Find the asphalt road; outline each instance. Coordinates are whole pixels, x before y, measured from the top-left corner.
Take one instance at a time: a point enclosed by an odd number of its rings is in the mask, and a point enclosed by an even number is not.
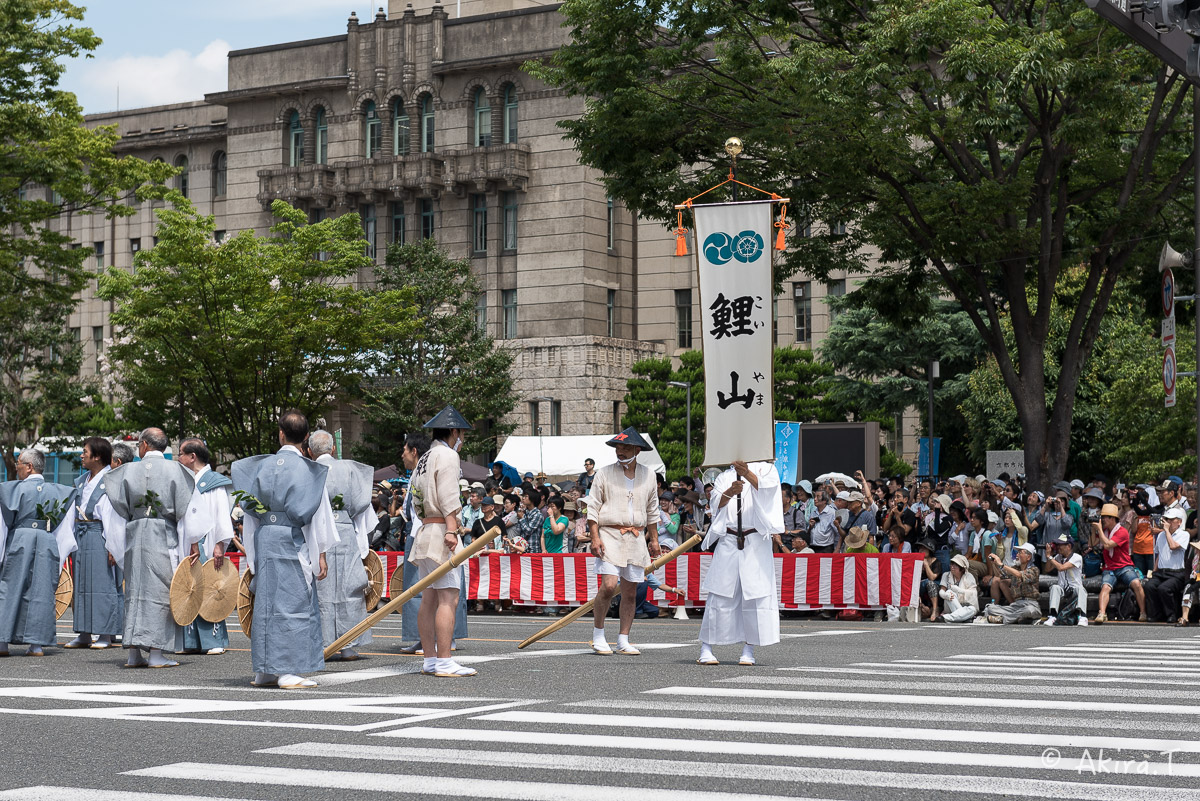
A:
[[[736,648],[718,649],[720,667],[696,666],[699,619],[638,621],[632,638],[644,655],[601,657],[589,653],[590,623],[575,624],[523,652],[514,647],[549,618],[473,615],[458,659],[481,670],[474,680],[419,676],[420,657],[399,656],[399,617],[383,624],[363,661],[330,665],[314,691],[251,689],[248,644],[231,620],[232,651],[222,656],[186,656],[174,670],[123,670],[123,652],[49,649],[45,658],[0,658],[0,801],[189,801],[195,799],[326,799],[416,797],[551,799],[555,801],[700,801],[738,798],[921,799],[1035,798],[1200,801],[1200,642],[1195,630],[1121,624],[1072,628],[922,625],[784,620],[784,642],[760,650],[758,667],[738,667]],[[61,642],[70,638],[69,619],[60,620]]]

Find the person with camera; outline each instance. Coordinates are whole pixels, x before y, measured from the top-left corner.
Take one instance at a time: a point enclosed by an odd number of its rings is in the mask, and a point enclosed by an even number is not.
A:
[[[1060,612],[1064,598],[1069,598],[1070,593],[1074,592],[1074,602],[1079,611],[1078,625],[1087,626],[1087,592],[1083,584],[1083,557],[1075,552],[1074,542],[1065,530],[1048,546],[1056,548],[1056,554],[1047,557],[1046,569],[1057,571],[1058,582],[1050,587],[1049,596],[1049,611],[1045,624],[1049,626],[1059,625]]]
[[[1186,514],[1182,508],[1172,507],[1164,512],[1162,520],[1163,527],[1156,536],[1154,557],[1155,567],[1153,575],[1145,584],[1146,612],[1151,622],[1173,622],[1175,609],[1179,607],[1183,589],[1188,580],[1189,572],[1186,567],[1185,560],[1188,554],[1188,533],[1184,526]]]
[[[828,489],[817,490],[815,497],[817,515],[810,519],[810,534],[809,545],[815,553],[828,553],[840,551],[842,534],[837,521],[837,509],[828,499]]]
[[[1139,621],[1144,622],[1148,619],[1145,610],[1145,597],[1140,575],[1134,566],[1131,557],[1129,532],[1118,523],[1119,511],[1115,504],[1105,504],[1099,511],[1100,521],[1091,523],[1092,546],[1102,549],[1102,585],[1099,601],[1099,609],[1093,623],[1100,624],[1107,622],[1107,606],[1110,594],[1114,587],[1119,590],[1127,587],[1134,592],[1140,612]]]
[[[997,552],[988,554],[989,563],[1001,578],[1006,581],[1014,599],[1008,605],[1001,605],[994,602],[988,605],[983,611],[988,623],[998,624],[1005,623],[1017,623],[1024,620],[1037,620],[1041,618],[1039,581],[1039,571],[1032,561],[1036,550],[1032,544],[1027,543],[1017,546],[1017,564],[1008,566]]]

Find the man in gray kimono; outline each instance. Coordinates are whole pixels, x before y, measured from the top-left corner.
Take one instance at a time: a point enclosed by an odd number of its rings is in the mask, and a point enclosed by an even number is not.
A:
[[[87,472],[75,481],[76,497],[71,511],[74,522],[74,533],[78,546],[73,569],[74,592],[73,627],[78,636],[63,647],[70,649],[81,648],[105,649],[112,646],[114,638],[122,633],[124,622],[123,570],[106,548],[98,506],[105,501],[104,483],[111,470],[113,446],[103,437],[90,437],[83,442],[82,465]]]
[[[373,468],[363,463],[333,457],[334,438],[327,430],[313,431],[308,438],[309,451],[316,462],[329,469],[324,492],[330,501],[339,541],[326,555],[329,575],[317,585],[323,642],[326,647],[367,617],[365,594],[368,578],[363,562],[369,551],[369,537],[378,520],[373,510],[371,500]],[[369,644],[373,637],[369,629],[337,654],[337,658],[344,661],[353,661],[360,658],[354,647]]]
[[[19,455],[16,468],[18,480],[0,484],[0,628],[0,656],[9,656],[9,643],[28,644],[27,656],[44,656],[43,647],[56,643],[56,618],[55,595],[62,567],[75,547],[71,509],[74,493],[73,488],[45,481],[42,475],[45,459],[43,453],[28,448]]]
[[[125,464],[111,472],[103,482],[109,505],[99,509],[107,548],[117,562],[122,564],[126,583],[123,645],[128,651],[127,668],[164,668],[178,666],[179,662],[165,658],[162,651],[183,651],[183,628],[175,623],[170,607],[170,587],[175,569],[192,551],[192,546],[207,527],[200,511],[190,505],[194,489],[194,480],[190,471],[163,455],[170,442],[161,428],[147,428],[141,432],[138,442],[139,461]],[[197,529],[200,535],[189,535]]]
[[[300,449],[309,434],[308,419],[298,410],[287,410],[279,420],[279,452],[234,461],[231,471],[235,492],[247,493],[238,502],[244,511],[242,540],[253,577],[250,585],[255,595],[251,632],[251,655],[255,686],[277,686],[284,689],[312,688],[317,683],[298,674],[320,671],[324,666],[321,623],[315,582],[327,576],[327,552],[338,543],[336,525],[325,489],[328,468],[304,458]]]
[[[205,519],[211,521],[212,527],[205,532],[193,550],[201,564],[213,558],[217,568],[221,569],[225,550],[234,537],[231,514],[232,508],[230,489],[232,482],[229,478],[211,470],[211,454],[203,440],[194,437],[185,439],[180,443],[177,461],[193,473],[196,483],[192,506],[205,506]],[[184,653],[204,652],[207,656],[224,654],[229,646],[229,639],[225,620],[210,622],[198,616],[192,623],[184,627]]]

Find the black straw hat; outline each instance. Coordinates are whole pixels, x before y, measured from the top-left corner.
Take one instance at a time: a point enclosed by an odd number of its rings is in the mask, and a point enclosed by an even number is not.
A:
[[[473,430],[473,426],[451,405],[448,405],[425,424],[423,428],[430,429],[452,429]]]
[[[618,445],[631,445],[637,447],[642,451],[650,451],[653,447],[638,433],[634,427],[630,426],[605,443],[608,445],[614,447]]]

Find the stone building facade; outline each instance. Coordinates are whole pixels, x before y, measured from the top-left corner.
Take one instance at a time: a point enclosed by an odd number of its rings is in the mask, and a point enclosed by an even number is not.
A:
[[[219,236],[247,229],[264,232],[270,224],[269,205],[279,197],[306,211],[312,220],[358,211],[376,258],[382,262],[388,243],[433,235],[454,257],[469,258],[485,290],[477,309],[478,322],[515,355],[514,376],[521,401],[514,412],[517,433],[588,434],[613,430],[633,362],[700,346],[698,295],[693,258],[674,257],[674,238],[663,225],[638,219],[608,197],[596,171],[582,165],[556,123],[580,115],[583,103],[521,71],[523,63],[552,54],[569,36],[556,7],[527,0],[421,0],[380,10],[368,21],[351,14],[344,34],[235,51],[228,56],[228,89],[199,101],[88,116],[88,124],[118,126],[118,151],[187,168],[176,181],[200,211],[215,215]],[[154,245],[154,203],[147,202],[134,217],[112,221],[79,216],[58,221],[78,242],[96,248],[96,265],[128,267],[137,249]],[[846,286],[795,280],[775,302],[776,344],[813,347],[829,326],[826,292],[843,293]],[[92,283],[70,323],[84,342],[86,372],[95,372],[109,330],[109,304],[96,298]],[[345,410],[332,421],[356,437],[358,420]]]

